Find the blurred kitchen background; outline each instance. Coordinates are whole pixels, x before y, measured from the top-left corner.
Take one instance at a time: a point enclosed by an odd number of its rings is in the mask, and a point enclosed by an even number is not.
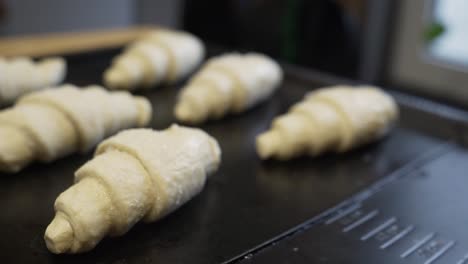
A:
[[[281,61],[332,74],[405,90],[464,107],[468,106],[468,22],[468,1],[462,0],[272,0],[103,0],[96,1],[89,0],[0,0],[0,35],[5,36],[118,28],[134,25],[153,24],[188,30],[210,43],[233,49],[262,51],[276,57]]]

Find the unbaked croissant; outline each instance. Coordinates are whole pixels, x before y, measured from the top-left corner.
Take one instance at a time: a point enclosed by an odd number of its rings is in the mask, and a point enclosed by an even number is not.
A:
[[[0,112],[0,171],[17,172],[35,160],[49,162],[77,151],[85,152],[91,149],[100,141],[106,137],[120,130],[133,127],[144,126],[149,122],[152,112],[150,103],[143,97],[132,96],[126,92],[109,92],[98,86],[91,86],[82,90],[70,85],[65,85],[58,88],[31,93],[20,98],[16,105]]]
[[[366,86],[355,87],[345,86],[335,86],[314,91],[308,94],[303,101],[296,104],[285,114],[274,119],[270,130],[258,136],[256,142],[257,152],[262,159],[273,158],[284,160],[289,159],[305,154],[315,156],[328,151],[344,152],[380,138],[386,134],[398,117],[398,108],[392,97],[376,87]]]
[[[77,253],[91,250],[106,235],[114,236],[123,235],[138,221],[153,222],[174,211],[201,191],[208,176],[216,171],[220,163],[220,149],[216,140],[201,130],[172,125],[169,129],[158,131],[147,129],[133,129],[122,132],[100,144],[93,159],[85,164],[75,173],[75,184],[58,196],[55,205],[56,214],[45,233],[45,239],[48,249],[54,253]]]
[[[172,31],[160,29],[150,33],[130,45],[121,55],[114,59],[112,65],[104,74],[104,82],[107,87],[114,89],[134,90],[140,88],[150,88],[162,83],[173,83],[185,77],[194,70],[204,57],[205,52],[203,43],[197,37],[185,32]]]
[[[34,62],[30,58],[22,57],[18,57],[16,58],[8,59],[0,58],[0,105],[14,102],[14,100],[24,94],[56,85],[62,82],[66,73],[66,61],[59,57],[44,59],[38,62]]]
[[[276,62],[264,55],[255,53],[240,54],[232,53],[210,59],[202,69],[192,78],[187,86],[183,88],[175,108],[175,115],[178,120],[188,123],[196,124],[201,123],[209,119],[221,118],[228,113],[240,113],[255,105],[269,97],[279,85],[282,80],[282,71],[280,67]]]

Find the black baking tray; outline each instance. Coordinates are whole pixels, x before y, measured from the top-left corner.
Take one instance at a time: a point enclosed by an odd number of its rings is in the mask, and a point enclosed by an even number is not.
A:
[[[445,263],[464,264],[468,263],[468,232],[465,227],[468,220],[468,212],[466,208],[468,175],[465,173],[468,169],[468,151],[460,149],[452,149],[419,167],[399,172],[399,180],[386,185],[378,191],[372,192],[372,186],[367,193],[362,193],[349,203],[325,217],[319,219],[312,225],[305,226],[272,243],[241,257],[239,262],[243,264],[252,263],[258,264],[277,263],[338,263],[357,264],[368,263],[391,264],[441,264]]]
[[[223,120],[209,122],[201,127],[217,139],[222,149],[222,164],[218,172],[209,179],[202,193],[175,212],[159,222],[148,224],[138,224],[124,236],[104,239],[92,252],[76,255],[54,255],[48,252],[43,239],[44,231],[54,214],[53,205],[56,196],[72,184],[74,171],[92,157],[92,152],[85,155],[73,155],[49,164],[35,164],[17,174],[0,176],[0,263],[210,263],[235,262],[259,248],[266,247],[272,241],[280,240],[305,223],[312,225],[314,219],[324,217],[335,208],[375,185],[390,182],[391,176],[420,162],[430,160],[441,149],[445,149],[448,141],[458,140],[464,128],[462,120],[454,121],[432,111],[431,107],[421,107],[422,101],[399,94],[395,94],[401,105],[401,121],[392,133],[383,140],[343,155],[330,154],[315,159],[301,158],[286,162],[261,161],[255,153],[254,144],[255,136],[267,129],[273,117],[286,111],[289,106],[302,98],[305,93],[320,86],[349,82],[334,77],[285,65],[286,73],[284,83],[271,99],[241,115],[229,116]],[[69,70],[67,81],[78,85],[101,83],[101,75],[119,49],[68,56]],[[154,108],[151,128],[164,129],[174,122],[173,109],[178,90],[185,82],[140,93],[149,98]]]

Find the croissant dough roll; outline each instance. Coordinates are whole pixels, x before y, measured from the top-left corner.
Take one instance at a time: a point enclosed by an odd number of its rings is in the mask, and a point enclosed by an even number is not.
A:
[[[100,144],[93,159],[81,167],[75,174],[75,184],[58,196],[55,205],[56,214],[45,233],[45,239],[48,249],[55,253],[77,253],[91,250],[106,235],[115,236],[125,234],[137,221],[153,222],[174,211],[201,191],[208,176],[216,171],[220,163],[220,149],[217,141],[201,130],[174,125],[160,132],[147,129],[133,129],[122,132]]]
[[[204,47],[201,41],[191,34],[184,32],[178,32],[166,30],[161,30],[150,33],[147,37],[148,42],[162,47],[168,55],[169,59],[168,71],[166,80],[170,83],[175,82],[186,76],[194,70],[197,65],[203,60],[205,53]]]
[[[255,53],[248,53],[244,55],[233,53],[223,55],[209,60],[203,68],[192,78],[187,86],[182,90],[177,104],[175,108],[175,115],[178,120],[188,123],[201,123],[209,119],[221,118],[228,113],[239,113],[244,111],[264,100],[270,96],[282,81],[282,71],[278,64],[271,59],[264,55]]]
[[[65,85],[58,88],[32,93],[21,98],[15,106],[0,112],[0,134],[12,140],[0,140],[0,171],[17,172],[34,160],[49,162],[77,151],[86,152],[107,136],[123,129],[140,126],[145,126],[150,120],[152,111],[149,102],[144,98],[132,96],[126,92],[109,92],[98,86],[91,86],[82,90],[70,85]]]
[[[398,117],[398,108],[392,97],[388,95],[379,88],[368,86],[351,87],[347,86],[335,86],[314,91],[306,95],[305,99],[295,105],[285,114],[274,119],[271,129],[257,137],[256,145],[258,154],[262,159],[273,158],[285,160],[305,154],[315,156],[327,151],[344,152],[356,147],[369,143],[382,137],[388,132]]]
[[[0,58],[0,105],[10,103],[22,95],[52,86],[56,85],[63,81],[66,73],[66,63],[64,59],[56,57],[44,59],[38,62],[34,62],[29,58],[21,57],[10,59],[6,59]]]
[[[108,88],[117,89],[134,90],[140,88],[148,88],[153,87],[161,83],[172,83],[184,78],[195,69],[198,64],[202,61],[205,51],[203,43],[196,37],[188,33],[179,31],[173,31],[160,29],[150,33],[133,43],[120,55],[114,60],[111,66],[104,74],[104,82]]]

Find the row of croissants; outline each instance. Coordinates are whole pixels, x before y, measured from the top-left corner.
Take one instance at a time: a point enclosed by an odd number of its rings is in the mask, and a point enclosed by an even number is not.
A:
[[[65,79],[66,65],[62,58],[50,58],[35,62],[27,58],[0,59],[0,103],[16,102],[13,106],[0,111],[0,171],[14,173],[37,161],[48,163],[76,152],[87,152],[96,147],[94,157],[76,171],[74,184],[57,197],[55,204],[55,215],[44,236],[47,247],[53,253],[77,253],[91,250],[106,236],[122,235],[139,221],[153,222],[174,211],[201,191],[208,177],[216,171],[221,161],[221,150],[218,141],[200,129],[173,125],[165,130],[158,131],[147,128],[153,117],[152,105],[146,98],[128,93],[140,89],[152,89],[158,85],[175,83],[187,78],[201,63],[205,56],[204,46],[200,40],[189,33],[165,30],[157,30],[129,45],[114,60],[103,76],[104,84],[109,90],[97,85],[80,88],[70,84],[58,85]],[[256,148],[260,158],[286,160],[304,155],[315,156],[328,152],[344,152],[379,139],[388,133],[398,118],[398,108],[392,97],[377,87],[344,85],[323,88],[311,92],[301,101],[291,107],[287,113],[274,119],[270,129],[257,137]],[[280,87],[283,77],[283,70],[274,60],[260,53],[229,53],[209,59],[186,83],[180,92],[174,110],[175,118],[182,123],[197,125],[210,120],[220,119],[229,114],[239,114],[266,100]]]

